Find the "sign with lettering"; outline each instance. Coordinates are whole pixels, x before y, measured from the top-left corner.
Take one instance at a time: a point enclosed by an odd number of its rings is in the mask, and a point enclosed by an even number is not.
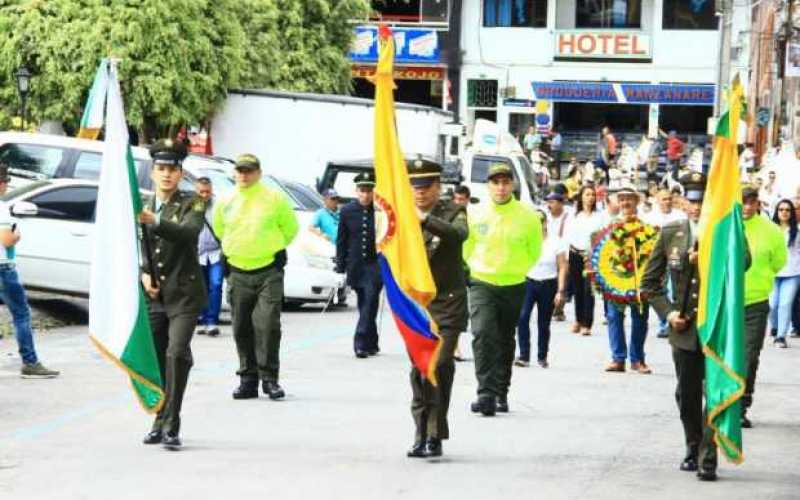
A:
[[[694,105],[713,106],[715,96],[715,86],[707,84],[643,84],[594,82],[532,82],[533,94],[536,99],[546,99],[558,102],[581,102],[635,104],[688,105]]]
[[[395,62],[402,63],[440,63],[441,53],[438,40],[438,35],[435,30],[392,28],[395,41]],[[355,36],[350,49],[349,57],[352,62],[376,62],[378,58],[378,28],[374,26],[360,26],[355,28]]]
[[[395,66],[393,73],[394,80],[443,80],[445,75],[445,68],[433,66]],[[351,76],[354,78],[365,78],[373,76],[375,72],[375,66],[363,65],[353,65],[351,68]]]
[[[555,45],[555,59],[615,59],[648,60],[652,59],[651,39],[649,34],[631,31],[601,30],[597,31],[587,30],[560,30],[555,33],[556,38]]]

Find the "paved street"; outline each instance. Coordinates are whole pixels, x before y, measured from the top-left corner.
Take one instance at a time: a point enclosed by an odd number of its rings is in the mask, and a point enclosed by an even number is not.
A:
[[[285,313],[281,380],[288,392],[286,401],[233,401],[235,353],[229,326],[219,338],[196,337],[193,343],[195,363],[184,405],[182,434],[185,446],[179,453],[140,444],[151,422],[136,404],[121,372],[99,356],[88,341],[86,325],[65,327],[37,337],[39,354],[48,365],[63,371],[56,380],[24,380],[18,377],[19,359],[13,338],[0,339],[0,499],[184,499],[214,498],[331,499],[392,498],[618,499],[735,498],[800,499],[800,374],[800,341],[787,350],[765,347],[752,416],[755,428],[745,431],[746,462],[739,468],[722,462],[718,483],[702,483],[677,468],[683,453],[682,431],[673,397],[674,375],[667,342],[651,334],[646,347],[654,376],[603,373],[608,351],[605,327],[598,324],[593,337],[577,337],[567,332],[567,323],[555,323],[549,369],[515,369],[510,400],[512,413],[488,419],[467,412],[475,387],[472,362],[458,363],[451,413],[452,440],[445,442],[445,458],[435,461],[406,459],[405,453],[414,436],[409,411],[408,361],[387,310],[383,315],[380,356],[362,361],[351,356],[351,333],[355,315],[353,309],[322,314],[316,309]],[[467,335],[460,344],[468,351]]]

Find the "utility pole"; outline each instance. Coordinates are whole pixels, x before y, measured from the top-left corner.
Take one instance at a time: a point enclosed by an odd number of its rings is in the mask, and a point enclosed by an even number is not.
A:
[[[715,98],[714,111],[714,118],[717,119],[721,116],[721,106],[723,94],[730,82],[732,27],[733,4],[732,0],[717,0],[717,13],[719,20],[719,48],[718,63],[717,90]]]

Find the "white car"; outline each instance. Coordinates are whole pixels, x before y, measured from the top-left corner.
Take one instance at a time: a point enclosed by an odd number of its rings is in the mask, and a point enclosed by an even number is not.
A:
[[[92,181],[69,179],[51,179],[32,182],[8,193],[2,198],[10,207],[12,215],[20,219],[21,240],[16,249],[17,266],[23,283],[28,289],[88,297],[91,244],[98,183]],[[292,304],[311,302],[327,302],[342,284],[343,276],[333,272],[334,247],[307,230],[315,209],[297,201],[287,189],[281,188],[283,184],[273,179],[293,204],[301,227],[299,235],[287,249],[288,259],[285,275],[285,302]]]

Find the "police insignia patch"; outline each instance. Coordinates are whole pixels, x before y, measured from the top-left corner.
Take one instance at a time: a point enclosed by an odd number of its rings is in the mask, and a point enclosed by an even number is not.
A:
[[[197,200],[193,203],[192,208],[194,211],[203,212],[204,210],[204,204],[202,200]]]

